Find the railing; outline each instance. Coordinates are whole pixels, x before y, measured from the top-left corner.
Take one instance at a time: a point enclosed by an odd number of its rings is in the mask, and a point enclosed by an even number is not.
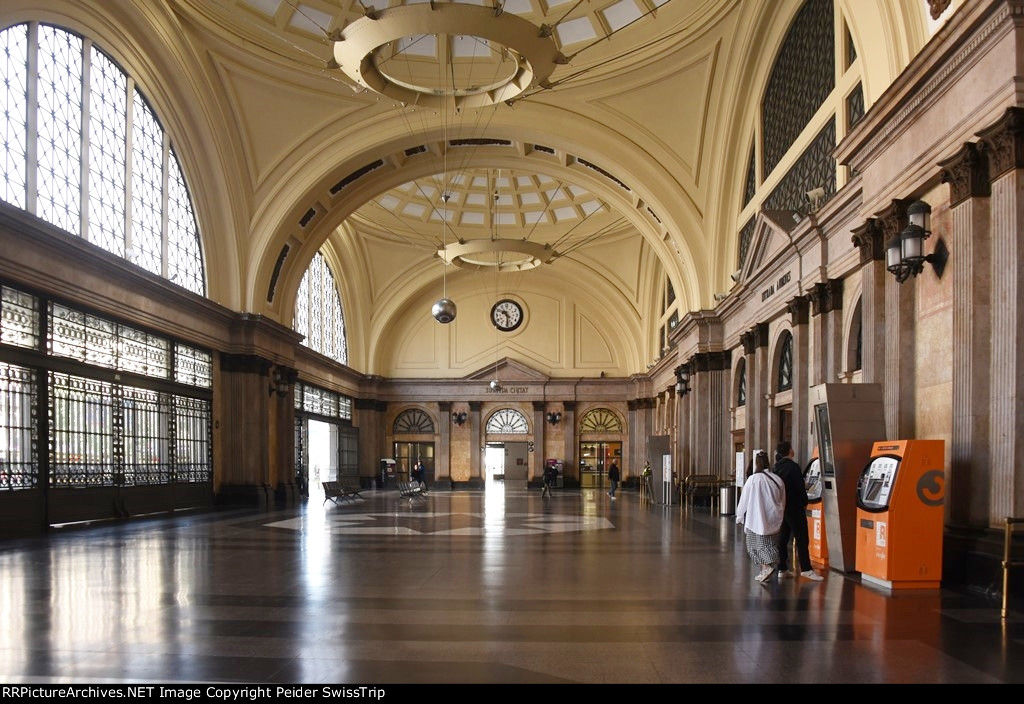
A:
[[[1002,601],[1001,615],[1002,619],[1006,619],[1008,611],[1009,585],[1009,573],[1011,568],[1018,567],[1024,567],[1024,561],[1011,561],[1012,549],[1012,541],[1014,533],[1014,527],[1017,525],[1024,525],[1024,518],[1014,518],[1008,517],[1005,519],[1004,542],[1004,557],[1002,562],[1003,576]]]

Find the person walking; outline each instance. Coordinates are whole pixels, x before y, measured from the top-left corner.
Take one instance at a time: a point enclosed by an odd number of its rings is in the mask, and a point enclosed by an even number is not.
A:
[[[613,460],[608,470],[608,476],[610,483],[610,489],[608,494],[612,500],[616,500],[616,493],[620,478],[619,469],[617,463]]]
[[[752,463],[753,472],[743,485],[739,502],[736,509],[736,522],[744,527],[745,541],[748,554],[754,563],[760,567],[759,572],[754,579],[763,585],[772,577],[779,562],[778,537],[783,521],[785,508],[786,488],[782,479],[769,471],[768,454],[762,451],[757,454]]]
[[[552,490],[555,486],[557,482],[558,471],[556,466],[553,464],[549,464],[545,469],[543,477],[543,482],[542,497],[548,497],[552,496]]]
[[[776,448],[776,462],[772,471],[783,480],[786,488],[786,497],[784,519],[779,535],[778,547],[780,554],[778,566],[778,574],[780,579],[794,576],[787,566],[789,554],[789,544],[792,537],[796,545],[800,567],[800,576],[813,581],[822,581],[823,577],[812,569],[809,552],[809,538],[805,511],[808,500],[801,467],[793,460],[794,451],[789,441],[781,441]]]

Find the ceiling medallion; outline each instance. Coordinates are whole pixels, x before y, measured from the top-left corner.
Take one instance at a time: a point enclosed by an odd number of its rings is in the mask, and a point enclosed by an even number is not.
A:
[[[523,240],[497,239],[479,239],[453,243],[438,250],[437,255],[447,263],[463,268],[480,270],[485,269],[496,269],[500,271],[523,271],[535,268],[551,261],[559,255],[550,245],[530,242]]]
[[[453,99],[457,107],[473,108],[489,106],[514,99],[533,86],[544,86],[557,65],[566,63],[566,58],[558,50],[551,32],[536,26],[522,17],[493,8],[454,2],[432,3],[397,6],[378,11],[372,10],[334,35],[333,61],[352,80],[366,88],[409,105],[441,108]],[[471,37],[486,40],[494,50],[490,60],[500,64],[500,71],[488,83],[471,84],[468,75],[464,86],[435,86],[437,62],[452,62],[450,47],[439,43],[435,62],[424,62],[421,57],[402,54],[403,62],[390,61],[401,53],[394,48],[404,39],[428,36]],[[433,65],[434,69],[416,70],[416,58],[421,66]],[[395,65],[396,70],[389,69],[389,63]]]

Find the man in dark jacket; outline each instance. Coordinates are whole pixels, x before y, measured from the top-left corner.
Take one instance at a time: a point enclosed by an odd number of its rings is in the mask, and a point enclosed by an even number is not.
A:
[[[787,566],[790,555],[789,543],[791,536],[795,540],[800,564],[800,576],[813,581],[822,581],[823,577],[819,575],[812,569],[809,553],[809,540],[806,513],[808,498],[801,469],[793,459],[794,451],[789,441],[783,441],[778,444],[775,456],[776,462],[772,471],[783,480],[786,490],[786,500],[783,523],[779,535],[779,545],[780,561],[778,565],[778,574],[780,579],[794,576]]]

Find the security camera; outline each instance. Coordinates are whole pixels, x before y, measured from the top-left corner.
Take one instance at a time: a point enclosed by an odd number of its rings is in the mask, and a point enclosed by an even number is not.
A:
[[[820,205],[825,196],[825,189],[820,186],[809,191],[805,194],[813,209],[817,209]]]
[[[742,270],[737,270],[730,274],[730,277],[734,282],[738,282],[740,278]]]
[[[717,292],[713,294],[713,296],[715,301],[718,302],[724,301],[728,296],[728,294],[723,292]]]

